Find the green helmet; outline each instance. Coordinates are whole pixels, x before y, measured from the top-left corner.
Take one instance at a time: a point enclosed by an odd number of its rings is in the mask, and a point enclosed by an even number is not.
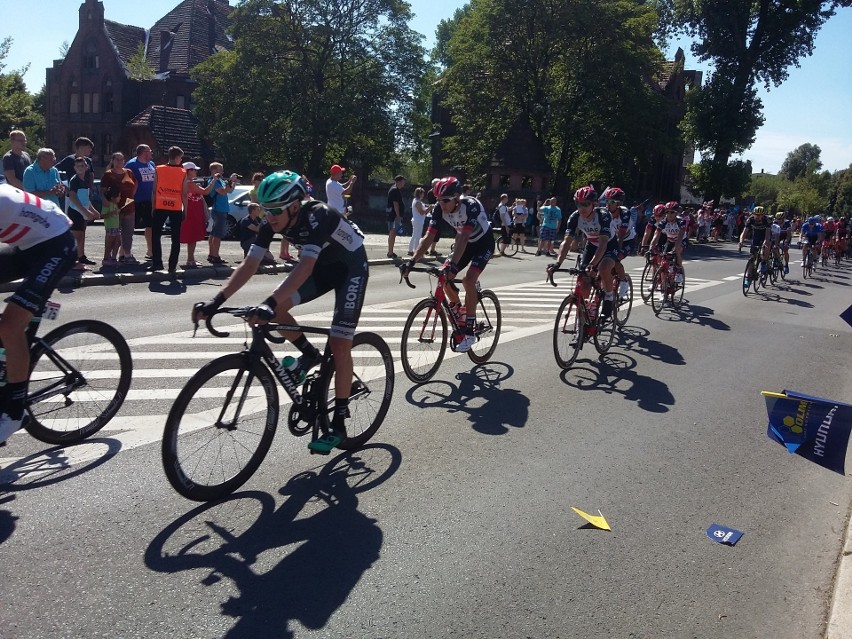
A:
[[[264,178],[258,187],[256,196],[259,204],[266,209],[284,208],[294,202],[303,200],[306,196],[307,190],[301,178],[297,173],[285,170],[271,174]]]

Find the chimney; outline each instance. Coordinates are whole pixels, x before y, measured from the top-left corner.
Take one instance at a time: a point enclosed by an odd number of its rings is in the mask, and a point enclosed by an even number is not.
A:
[[[103,23],[104,17],[104,8],[103,3],[99,0],[87,0],[80,6],[79,13],[79,24],[80,30],[87,28],[95,27]]]
[[[174,39],[174,33],[161,29],[160,34],[159,68],[160,73],[168,70],[169,61]]]

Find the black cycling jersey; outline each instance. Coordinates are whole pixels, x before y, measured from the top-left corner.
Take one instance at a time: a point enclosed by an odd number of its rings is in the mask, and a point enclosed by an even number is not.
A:
[[[752,243],[762,242],[765,238],[767,232],[770,230],[772,223],[765,214],[759,218],[753,215],[752,214],[746,221],[745,228],[752,231]]]
[[[571,236],[576,236],[578,229],[583,233],[591,244],[597,246],[601,240],[600,237],[603,236],[603,241],[608,243],[612,230],[612,216],[606,208],[596,208],[591,218],[587,219],[580,215],[579,210],[573,212],[568,219],[566,233]]]
[[[444,213],[438,204],[434,209],[426,231],[434,236],[439,232],[439,219],[443,218],[458,233],[465,229],[471,229],[470,242],[476,242],[486,234],[490,235],[490,225],[487,214],[480,202],[475,198],[464,196],[459,198],[459,205],[452,213]]]

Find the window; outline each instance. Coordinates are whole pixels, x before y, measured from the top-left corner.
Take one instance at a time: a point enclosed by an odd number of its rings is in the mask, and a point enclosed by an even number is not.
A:
[[[79,93],[71,93],[70,98],[69,113],[75,114],[80,112],[80,97]]]
[[[100,93],[92,93],[92,113],[100,113]]]
[[[532,176],[527,175],[523,176],[522,175],[521,188],[527,190],[532,189]]]
[[[500,175],[499,180],[499,186],[501,190],[506,190],[510,188],[510,175]]]
[[[112,92],[105,92],[103,100],[103,109],[104,113],[113,113],[114,109],[114,97]]]
[[[185,96],[181,95],[177,95],[176,98],[176,107],[179,108],[185,108]]]
[[[91,113],[91,103],[92,93],[83,93],[83,113]]]
[[[99,58],[95,44],[88,44],[83,57],[83,69],[92,71],[99,68]]]

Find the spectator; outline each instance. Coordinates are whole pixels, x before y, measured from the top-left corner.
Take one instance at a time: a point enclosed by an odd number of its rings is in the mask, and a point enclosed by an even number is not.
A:
[[[26,134],[20,130],[13,130],[10,134],[11,149],[3,156],[3,170],[6,181],[9,185],[21,190],[25,190],[23,186],[23,174],[25,169],[32,164],[31,158],[25,150],[27,141]]]
[[[109,189],[117,189],[121,196],[116,212],[116,220],[119,224],[120,234],[120,249],[118,255],[118,262],[127,263],[127,256],[132,257],[131,251],[135,224],[135,209],[134,198],[137,188],[136,180],[132,171],[126,168],[124,155],[120,151],[112,154],[110,162],[101,179],[100,188],[104,196]]]
[[[503,193],[500,197],[500,201],[497,207],[498,216],[501,227],[501,236],[498,242],[498,250],[502,255],[511,241],[510,234],[512,230],[512,220],[508,205],[508,194]]]
[[[561,209],[556,204],[556,198],[548,198],[539,210],[539,214],[541,217],[541,229],[539,245],[536,255],[545,255],[551,257],[556,257],[556,253],[553,250],[553,240],[555,239],[557,230],[562,217]]]
[[[436,178],[431,181],[430,189],[425,196],[427,206],[430,210],[429,216],[436,215],[438,219],[439,229],[437,233],[435,233],[432,243],[428,251],[427,255],[434,257],[438,256],[437,249],[437,245],[441,235],[441,223],[446,224],[437,206],[437,200],[433,192],[433,188],[440,180]]]
[[[528,213],[524,199],[516,199],[511,209],[513,228],[513,242],[520,244],[522,252],[526,253],[525,245],[526,239],[526,222]]]
[[[418,246],[423,234],[424,226],[429,211],[428,207],[424,204],[423,199],[425,192],[423,188],[419,187],[415,189],[411,208],[412,210],[412,235],[409,244],[408,256],[411,256]]]
[[[103,201],[101,215],[103,220],[105,240],[104,249],[104,256],[102,262],[102,268],[108,268],[115,267],[118,263],[118,252],[122,242],[122,231],[120,223],[120,213],[122,206],[127,200],[118,186],[111,186],[103,191]]]
[[[83,137],[78,137],[74,143],[74,152],[65,157],[55,165],[62,178],[68,181],[76,174],[75,164],[78,157],[82,157],[87,165],[86,172],[84,178],[85,184],[85,188],[94,189],[94,169],[92,161],[90,157],[94,148],[94,144],[89,138]]]
[[[183,150],[179,147],[173,146],[168,149],[168,164],[156,166],[154,185],[154,205],[152,235],[152,262],[148,269],[153,272],[163,270],[162,249],[161,240],[165,221],[169,219],[171,244],[168,262],[168,272],[173,275],[176,271],[180,248],[180,236],[183,214],[186,209],[188,193],[187,171],[182,166]]]
[[[346,213],[345,197],[350,194],[353,186],[357,180],[357,176],[353,175],[349,180],[344,183],[340,182],[346,169],[336,164],[331,166],[330,171],[330,177],[326,183],[326,190],[327,204],[342,214]]]
[[[192,162],[185,162],[182,166],[187,172],[187,201],[185,218],[181,224],[180,237],[180,244],[187,244],[187,260],[183,267],[191,269],[202,266],[195,258],[195,251],[197,243],[205,240],[209,213],[206,205],[205,198],[213,189],[215,182],[210,180],[205,188],[199,184],[198,179],[199,166]]]
[[[393,258],[397,257],[393,250],[396,237],[402,227],[401,218],[404,207],[403,198],[401,190],[405,185],[406,181],[405,176],[397,175],[394,179],[394,184],[389,190],[387,196],[386,214],[388,227],[388,245],[387,258]]]
[[[61,208],[60,196],[64,195],[66,188],[62,185],[59,173],[55,166],[56,159],[54,149],[42,148],[37,151],[36,162],[27,167],[24,171],[22,180],[23,190],[44,199],[49,200]]]
[[[234,191],[236,183],[240,176],[234,173],[226,180],[222,178],[224,168],[221,163],[214,162],[208,167],[214,183],[213,191],[214,195],[213,204],[211,209],[212,226],[209,233],[209,252],[207,260],[211,264],[218,265],[228,263],[219,256],[221,243],[227,232],[227,221],[230,208],[228,195]]]
[[[74,266],[73,270],[85,270],[87,265],[95,264],[85,254],[85,236],[88,222],[101,216],[91,202],[91,190],[88,177],[89,163],[86,157],[81,156],[76,158],[73,166],[75,173],[69,181],[68,194],[68,216],[72,223],[72,232],[77,243],[78,259],[78,264]]]
[[[145,261],[152,260],[153,195],[153,188],[156,170],[152,157],[152,149],[147,145],[141,144],[136,147],[136,155],[134,159],[126,163],[125,168],[132,172],[137,186],[133,197],[134,205],[135,229],[144,229],[146,243],[146,251]],[[135,264],[137,261],[132,254],[132,234],[129,242],[126,246],[123,240],[123,248],[124,258],[127,263]]]
[[[260,218],[261,208],[260,204],[253,202],[248,205],[248,216],[242,219],[239,223],[239,241],[245,258],[251,246],[255,242],[262,219]],[[265,263],[265,257],[261,264]]]

